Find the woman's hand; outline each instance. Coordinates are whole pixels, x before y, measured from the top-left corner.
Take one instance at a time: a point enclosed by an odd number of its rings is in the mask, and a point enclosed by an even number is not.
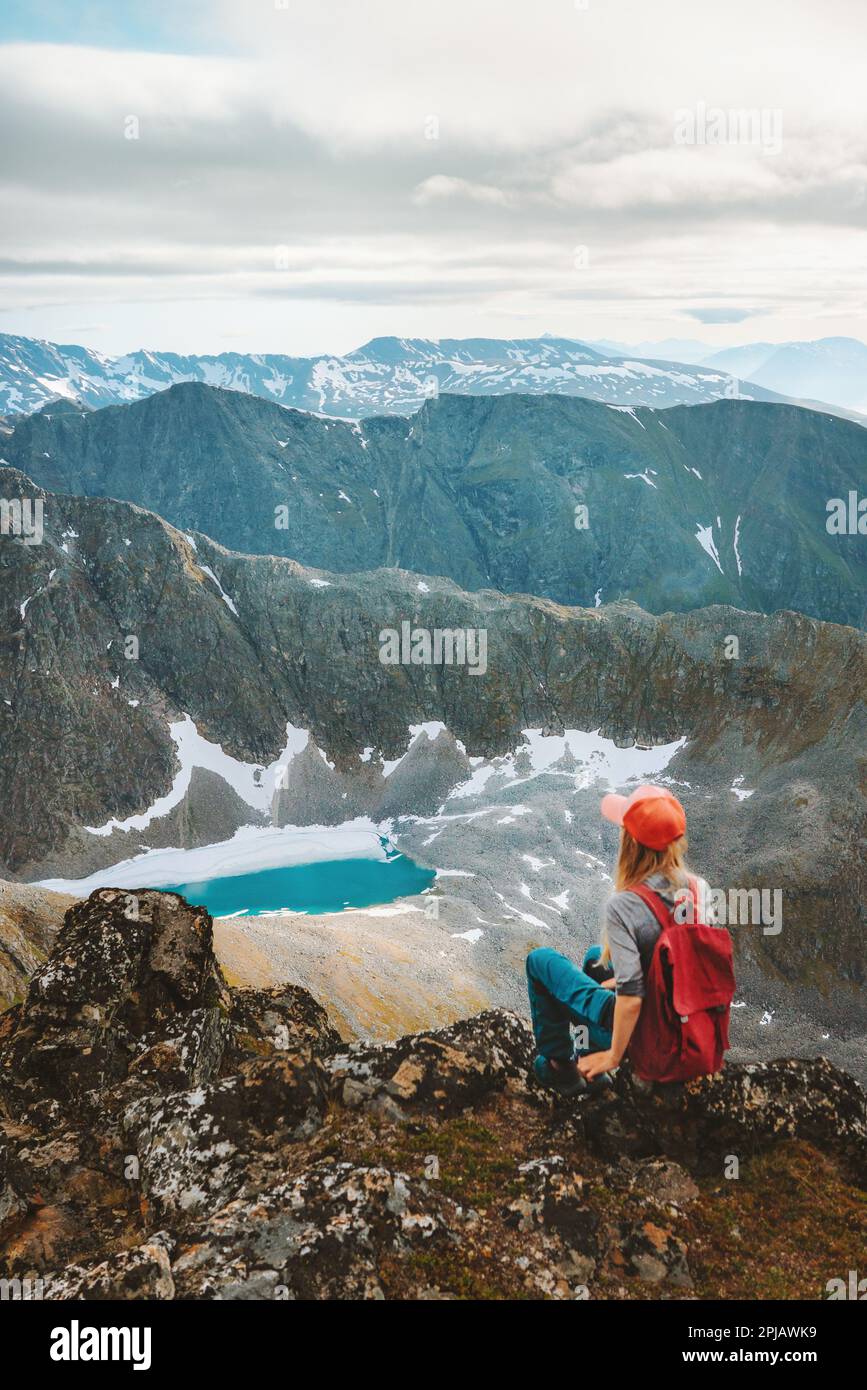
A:
[[[578,1069],[587,1081],[591,1081],[604,1073],[612,1070],[619,1064],[611,1050],[586,1055],[578,1059]]]
[[[616,989],[617,983],[615,978],[611,977],[610,979],[607,979],[601,982],[603,988]]]

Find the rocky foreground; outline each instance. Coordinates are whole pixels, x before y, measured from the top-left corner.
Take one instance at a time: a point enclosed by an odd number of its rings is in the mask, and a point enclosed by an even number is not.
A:
[[[54,949],[32,977],[26,999],[0,1016],[0,1277],[40,1280],[47,1299],[551,1298],[824,1297],[827,1282],[854,1269],[867,1232],[867,1200],[860,1185],[867,1170],[867,1098],[857,1083],[823,1059],[742,1064],[687,1087],[643,1088],[621,1068],[614,1090],[561,1104],[527,1080],[533,1042],[526,1024],[513,1013],[490,1011],[439,1030],[377,1045],[343,1042],[317,1001],[297,986],[268,990],[230,989],[213,954],[211,917],[175,895],[102,889],[69,910]]]

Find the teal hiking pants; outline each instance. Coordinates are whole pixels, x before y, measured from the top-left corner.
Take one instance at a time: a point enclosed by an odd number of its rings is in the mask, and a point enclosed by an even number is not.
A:
[[[580,1053],[603,1051],[611,1046],[615,998],[613,990],[604,987],[586,972],[586,968],[598,962],[602,948],[597,945],[588,950],[583,960],[584,970],[565,956],[549,948],[539,948],[531,951],[526,960],[527,982],[533,1029],[539,1054],[549,1060],[570,1060],[573,1056],[571,1026],[584,1027],[587,1031],[576,1050]],[[603,978],[611,978],[613,971],[609,967]]]

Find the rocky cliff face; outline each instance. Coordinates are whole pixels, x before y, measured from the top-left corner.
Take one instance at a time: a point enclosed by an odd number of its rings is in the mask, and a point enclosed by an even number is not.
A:
[[[703,869],[723,883],[767,884],[784,889],[798,929],[756,947],[785,980],[809,974],[821,989],[863,981],[863,801],[858,778],[864,743],[864,639],[855,631],[787,613],[766,617],[725,608],[656,618],[629,604],[579,611],[534,598],[463,592],[449,581],[392,571],[327,577],[280,558],[236,555],[125,503],[45,494],[13,469],[0,472],[0,495],[36,496],[45,506],[43,542],[29,547],[13,537],[0,540],[0,864],[8,877],[36,878],[88,872],[152,846],[202,844],[226,838],[242,823],[337,822],[354,814],[424,816],[466,772],[466,759],[506,754],[520,745],[524,730],[596,730],[621,744],[688,742],[669,765],[705,851]],[[404,622],[427,629],[486,629],[489,655],[484,676],[458,666],[382,665],[379,634]],[[248,789],[246,801],[226,779],[224,753],[241,763],[249,785],[286,749],[287,724],[310,733],[317,747],[284,758],[291,774],[272,805]],[[215,755],[196,762],[170,811],[146,815],[185,775],[172,731],[193,726]],[[422,743],[385,779],[386,765],[408,751],[412,726],[444,724],[449,732]],[[737,802],[729,789],[740,783],[754,794]],[[728,659],[732,636],[740,655]]]
[[[867,1131],[864,1092],[824,1060],[731,1066],[717,1077],[666,1090],[641,1087],[622,1069],[613,1090],[555,1104],[528,1079],[532,1042],[526,1025],[511,1013],[491,1012],[387,1045],[347,1044],[335,1033],[321,1007],[301,989],[232,991],[215,963],[210,917],[174,895],[101,890],[69,910],[55,949],[33,978],[25,1001],[0,1017],[0,1274],[42,1280],[48,1299],[235,1299],[824,1297],[827,1282],[856,1267],[864,1236],[863,1176]]]
[[[595,729],[621,743],[666,743],[687,736],[689,759],[731,764],[732,777],[746,770],[787,782],[820,758],[833,757],[841,788],[856,778],[863,721],[864,641],[858,632],[789,614],[766,617],[725,608],[656,618],[629,604],[574,610],[526,596],[462,592],[452,582],[394,571],[325,577],[284,559],[233,554],[121,502],[50,495],[13,470],[0,470],[2,495],[32,497],[44,503],[44,539],[38,546],[7,537],[0,544],[0,721],[4,749],[0,786],[0,861],[11,873],[29,877],[58,858],[69,834],[136,815],[170,790],[177,762],[168,723],[189,714],[201,734],[236,759],[267,766],[285,749],[287,723],[308,731],[339,772],[354,772],[375,791],[374,768],[408,750],[410,726],[440,720],[473,757],[506,753],[521,741],[521,729]],[[475,676],[467,665],[382,664],[380,634],[406,623],[427,630],[486,630],[488,654],[485,673]],[[841,796],[828,814],[857,823],[856,802]],[[229,802],[220,811],[226,825],[233,819]]]
[[[860,488],[867,462],[867,433],[857,425],[794,407],[735,400],[662,411],[613,409],[589,400],[554,397],[443,397],[425,404],[412,419],[374,418],[356,426],[303,414],[238,393],[189,383],[131,405],[96,411],[50,410],[24,420],[2,447],[5,459],[51,491],[122,498],[155,511],[183,530],[201,531],[234,550],[287,556],[304,564],[344,573],[387,566],[448,577],[466,589],[496,588],[583,606],[631,598],[652,612],[681,611],[719,603],[765,612],[791,608],[821,619],[858,625],[864,621],[865,565],[863,539],[856,534],[829,535],[827,503]]]

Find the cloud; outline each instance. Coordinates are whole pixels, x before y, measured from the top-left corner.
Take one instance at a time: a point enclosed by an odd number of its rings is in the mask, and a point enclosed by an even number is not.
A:
[[[735,313],[839,324],[863,314],[867,140],[862,128],[858,36],[864,11],[847,0],[829,0],[820,8],[804,0],[729,0],[725,20],[684,0],[593,0],[586,12],[563,0],[532,7],[519,0],[441,0],[435,7],[388,0],[289,0],[284,8],[217,0],[198,12],[208,20],[207,52],[178,54],[33,43],[0,46],[0,194],[4,205],[0,289],[7,315],[81,304],[74,321],[103,322],[112,303],[151,299],[179,307],[163,317],[170,335],[206,299],[250,304],[282,299],[359,306],[347,323],[372,324],[361,306],[401,311],[417,306],[415,333],[475,303],[476,327],[502,322],[588,333],[587,313],[597,336],[649,335],[651,324],[687,314],[703,323],[735,324]],[[678,145],[675,114],[702,102],[712,108],[782,110],[783,147],[773,156],[750,144]]]
[[[413,200],[417,205],[422,206],[440,200],[463,198],[476,202],[503,207],[509,206],[511,199],[503,190],[495,186],[475,183],[467,179],[442,175],[433,175],[421,182],[413,192]]]
[[[762,313],[762,310],[731,307],[708,307],[689,309],[685,311],[687,316],[703,324],[733,324],[745,321]]]
[[[826,0],[821,8],[809,0],[728,0],[724,13],[682,0],[595,0],[583,11],[570,0],[549,0],[536,7],[520,0],[440,0],[436,5],[407,5],[405,0],[289,0],[252,21],[248,0],[215,0],[216,22],[243,53],[282,72],[286,110],[308,129],[357,146],[423,134],[423,120],[432,113],[440,118],[442,139],[483,142],[486,148],[531,149],[544,142],[574,139],[611,105],[663,116],[701,101],[730,108],[765,107],[857,119],[862,58],[855,37],[865,31],[861,0]]]

